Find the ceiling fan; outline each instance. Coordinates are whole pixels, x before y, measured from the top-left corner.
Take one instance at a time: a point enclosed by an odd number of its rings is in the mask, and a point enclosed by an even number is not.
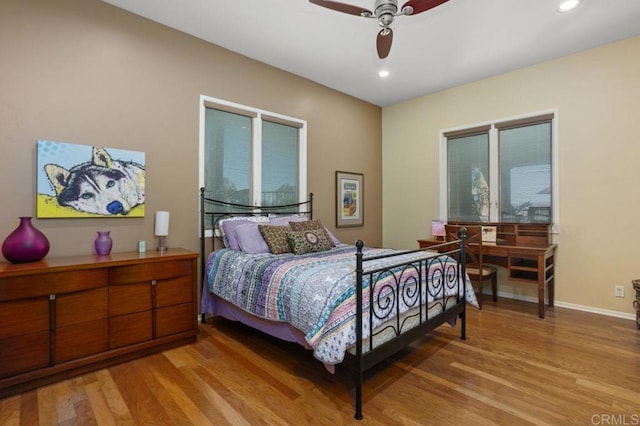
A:
[[[373,13],[370,10],[348,4],[329,0],[308,0],[313,4],[341,12],[364,17],[377,19],[382,28],[378,34],[376,44],[379,58],[383,59],[387,57],[391,48],[393,37],[393,31],[391,27],[395,17],[401,15],[415,15],[429,10],[449,1],[447,0],[408,0],[398,12],[398,0],[375,0]]]

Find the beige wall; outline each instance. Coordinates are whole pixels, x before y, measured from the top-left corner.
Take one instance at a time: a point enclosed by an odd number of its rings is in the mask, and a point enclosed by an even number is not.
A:
[[[137,219],[42,219],[33,221],[48,237],[51,243],[50,257],[92,253],[96,230],[111,230],[115,251],[136,250],[138,239],[146,239],[148,249],[158,247],[153,235],[154,211],[167,209],[172,213],[168,246],[198,250],[198,133],[199,95],[206,95],[306,120],[308,124],[308,190],[315,193],[316,214],[342,241],[350,243],[359,238],[372,245],[380,245],[382,238],[381,199],[381,109],[307,80],[257,62],[95,0],[3,0],[0,4],[0,145],[2,149],[2,202],[0,206],[0,238],[4,239],[16,226],[18,216],[35,216],[36,141],[40,139],[142,151],[146,152],[146,217]],[[335,230],[335,170],[365,173],[365,227]]]
[[[632,313],[633,292],[630,281],[639,277],[640,193],[638,163],[640,156],[640,36],[609,45],[387,107],[383,109],[383,242],[387,247],[416,247],[416,238],[430,236],[430,220],[438,217],[439,178],[438,153],[439,130],[513,116],[557,108],[559,129],[560,233],[553,238],[558,245],[556,284],[556,303],[563,305],[626,316]],[[536,299],[535,286],[505,283],[502,271],[500,291],[524,298]],[[625,284],[626,298],[614,298],[615,284]]]

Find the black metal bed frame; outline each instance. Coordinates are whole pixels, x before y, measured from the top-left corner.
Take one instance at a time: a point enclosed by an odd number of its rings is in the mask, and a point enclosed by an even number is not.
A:
[[[446,322],[461,320],[461,339],[466,339],[465,280],[465,257],[466,233],[462,230],[456,248],[449,250],[451,242],[429,248],[365,257],[363,240],[356,241],[356,306],[360,307],[356,313],[356,334],[355,355],[348,353],[350,361],[354,374],[355,394],[354,398],[355,412],[354,417],[359,420],[363,418],[362,403],[363,372],[401,350],[417,339]],[[201,218],[201,276],[204,283],[206,266],[205,235],[208,217],[211,229],[221,218],[229,216],[265,215],[269,213],[286,214],[305,214],[313,219],[313,193],[306,202],[280,206],[262,207],[223,202],[205,197],[205,188],[201,188],[200,202]],[[371,333],[366,348],[363,339],[363,286],[365,282],[369,284],[368,315],[368,329],[373,330],[373,317],[386,322]],[[414,260],[396,263],[392,259],[400,255],[437,250],[448,250],[442,253],[431,253]],[[436,304],[442,311],[430,318],[426,292],[431,293]],[[390,330],[396,336],[379,345],[375,344],[375,337]],[[456,288],[455,305],[447,307],[445,292]],[[387,258],[391,261],[383,267],[367,268],[371,262]],[[401,301],[405,306],[413,309],[411,314],[401,318],[399,314]],[[409,317],[417,321],[417,325],[407,326]],[[207,205],[214,206],[213,210],[207,210]],[[431,290],[427,282],[432,282]]]

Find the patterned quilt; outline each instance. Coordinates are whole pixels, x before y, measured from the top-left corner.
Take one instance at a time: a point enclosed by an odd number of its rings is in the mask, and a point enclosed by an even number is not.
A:
[[[342,244],[329,251],[302,255],[284,254],[279,255],[265,254],[246,254],[235,250],[223,249],[211,253],[207,262],[207,278],[209,291],[259,317],[275,321],[286,321],[304,333],[307,341],[313,349],[315,357],[326,364],[335,364],[341,362],[347,349],[355,343],[355,264],[355,247]],[[431,303],[443,294],[450,296],[458,294],[457,287],[444,285],[445,280],[437,279],[423,295]],[[394,278],[394,274],[389,273],[376,283],[374,293],[392,291],[390,286],[379,285]],[[425,251],[406,255],[394,259],[396,263],[426,257]],[[470,284],[466,279],[465,294],[466,300],[477,306],[475,295]],[[394,252],[389,249],[365,249],[365,257]],[[365,270],[382,266],[390,261],[383,259],[367,263]],[[364,301],[368,300],[369,284],[365,279],[363,283]],[[368,337],[368,320],[364,319],[363,337]],[[400,314],[410,308],[401,303]],[[382,320],[374,319],[373,325],[374,329]],[[452,260],[447,259],[452,266],[456,263]],[[455,268],[445,268],[451,272]]]

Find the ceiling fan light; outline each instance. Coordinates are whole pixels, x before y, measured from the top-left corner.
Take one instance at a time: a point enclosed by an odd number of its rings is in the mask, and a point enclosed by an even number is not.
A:
[[[379,17],[379,24],[384,27],[388,26],[392,24],[394,20],[394,15],[390,14],[384,14]]]
[[[567,12],[572,10],[576,8],[580,5],[581,1],[582,0],[565,0],[560,3],[557,10],[562,13],[563,12]]]

